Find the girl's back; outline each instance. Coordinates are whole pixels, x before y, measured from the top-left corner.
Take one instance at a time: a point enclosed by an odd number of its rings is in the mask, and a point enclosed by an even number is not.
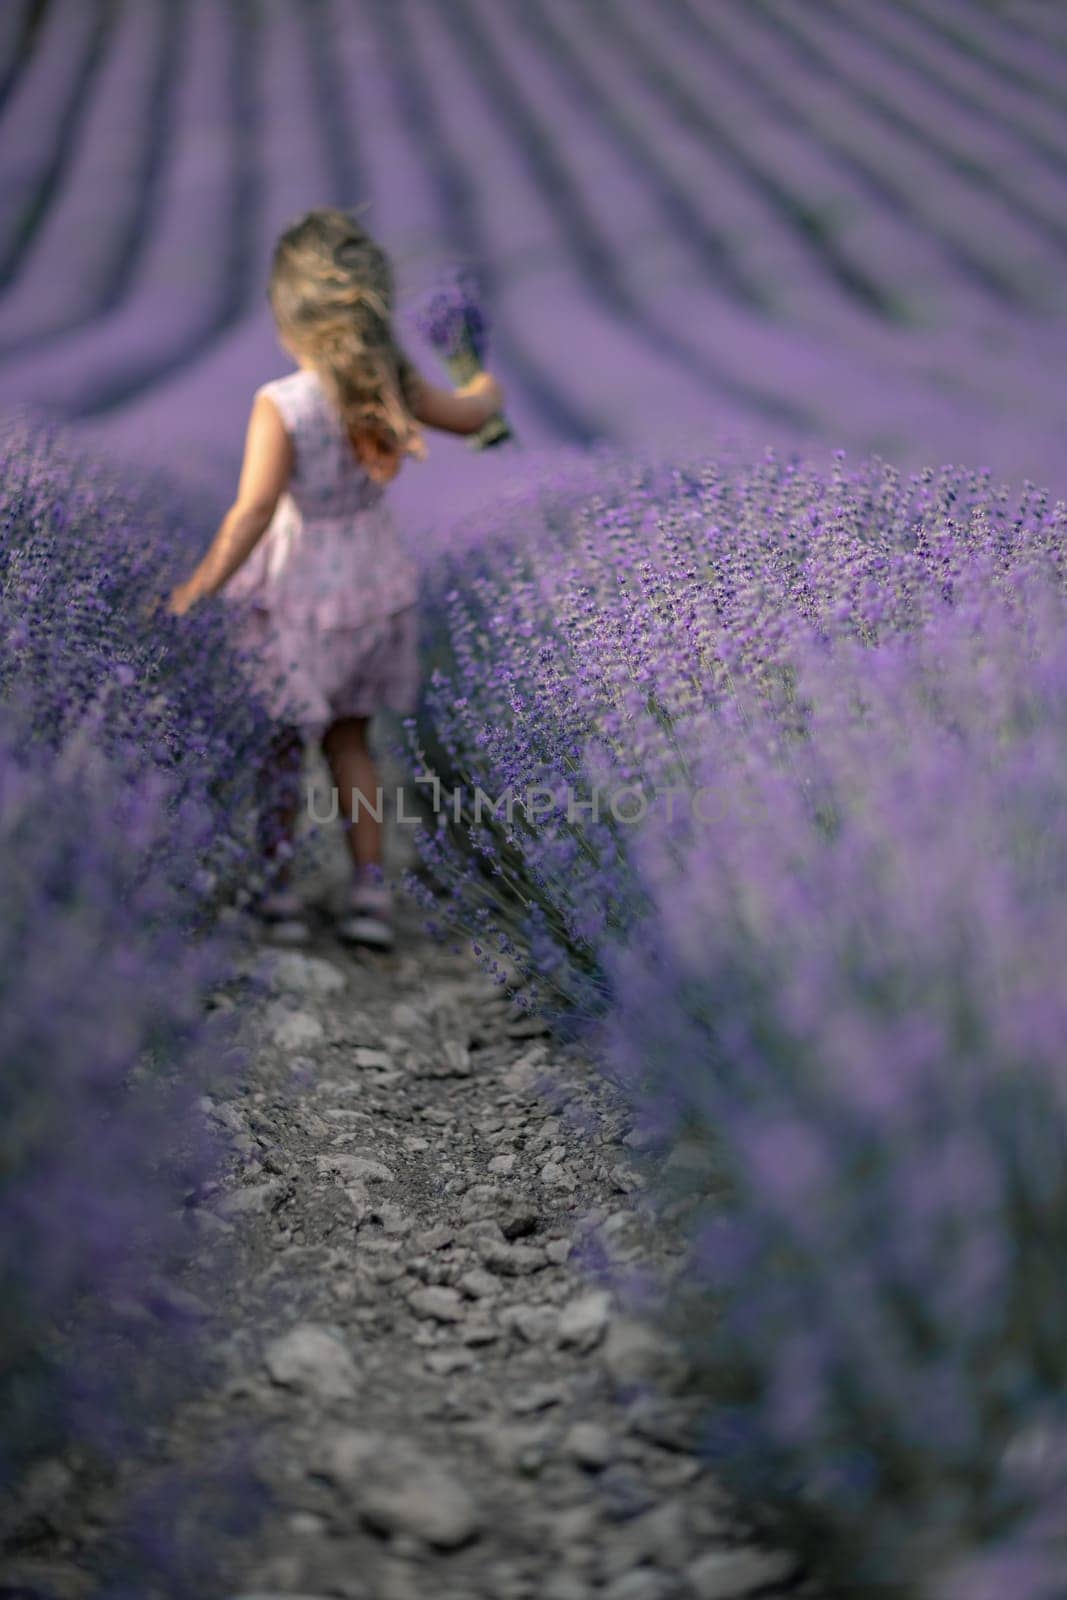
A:
[[[247,599],[296,626],[353,627],[391,614],[415,602],[417,584],[415,566],[401,548],[384,499],[384,485],[373,480],[356,455],[340,414],[316,372],[303,369],[264,385],[260,391],[276,406],[293,446],[293,466],[287,490],[280,500],[266,535],[226,587],[228,596]]]
[[[294,463],[288,492],[304,518],[331,517],[358,512],[381,501],[385,486],[373,481],[356,455],[335,405],[331,402],[318,375],[304,368],[264,385],[259,392],[267,395],[275,404],[294,444]]]

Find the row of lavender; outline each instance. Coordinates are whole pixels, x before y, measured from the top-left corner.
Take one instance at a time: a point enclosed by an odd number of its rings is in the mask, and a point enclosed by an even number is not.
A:
[[[134,462],[182,463],[222,503],[237,469],[249,393],[279,369],[264,293],[266,264],[277,231],[312,203],[359,205],[395,256],[405,304],[444,258],[483,266],[499,324],[498,359],[514,427],[529,448],[607,439],[622,447],[669,435],[715,449],[721,437],[815,448],[821,439],[905,461],[966,459],[1061,484],[1058,377],[1064,340],[1062,261],[1067,184],[1062,28],[970,0],[869,0],[863,5],[667,0],[653,12],[642,0],[278,0],[5,0],[0,18],[0,403],[35,402]],[[396,491],[416,531],[474,487],[442,441],[424,471],[406,475]]]
[[[1020,497],[962,470],[903,476],[880,463],[819,474],[769,457],[758,466],[608,470],[597,493],[535,489],[439,562],[429,581],[432,672],[417,739],[452,791],[428,854],[452,920],[478,934],[488,963],[517,959],[571,1026],[584,1026],[635,1103],[648,1142],[669,1155],[662,1182],[693,1218],[691,1267],[676,1310],[709,1388],[707,1447],[745,1490],[767,1503],[853,1592],[919,1595],[926,1600],[1053,1599],[1067,1564],[1067,1105],[1062,1057],[1067,889],[1067,509],[1029,487]]]
[[[122,1448],[189,1361],[192,1345],[179,1336],[191,1303],[180,1282],[195,1239],[184,1217],[219,1160],[193,1107],[233,1046],[226,1029],[206,1019],[208,995],[226,976],[233,949],[212,913],[221,885],[240,868],[255,768],[247,753],[262,742],[260,714],[231,695],[232,670],[216,616],[178,624],[150,612],[190,539],[184,521],[162,492],[131,490],[39,428],[10,420],[0,430],[0,880],[5,888],[0,940],[0,1485],[6,1506],[34,1460],[72,1444],[105,1454]]]

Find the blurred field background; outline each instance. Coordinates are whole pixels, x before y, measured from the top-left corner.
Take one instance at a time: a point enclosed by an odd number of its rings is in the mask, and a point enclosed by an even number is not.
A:
[[[0,0],[0,1136],[0,1542],[6,1490],[79,1440],[90,1462],[123,1456],[192,1363],[180,1292],[192,1265],[217,1272],[206,1205],[234,1151],[204,1125],[201,1097],[240,1069],[217,992],[234,981],[239,918],[259,868],[250,841],[266,722],[240,692],[221,607],[152,615],[233,491],[252,390],[285,369],[264,299],[271,245],[284,223],[325,202],[359,207],[398,263],[404,340],[430,373],[410,312],[444,268],[470,264],[485,280],[494,356],[521,445],[480,456],[442,436],[392,490],[403,532],[421,549],[427,655],[417,740],[468,791],[601,780],[644,796],[715,787],[723,808],[704,827],[550,817],[426,836],[435,911],[561,998],[633,1105],[642,1148],[663,1155],[667,1200],[685,1205],[692,1251],[677,1312],[709,1392],[707,1447],[734,1482],[796,1523],[795,1542],[860,1594],[910,1600],[1062,1600],[1067,1556],[1067,1096],[1061,951],[1067,943],[1067,517],[1062,375],[1067,333],[1067,10],[1049,0]]]
[[[836,446],[910,465],[951,461],[1065,488],[1063,398],[1067,216],[1067,12],[1045,0],[584,0],[4,0],[0,10],[0,409],[25,403],[71,422],[85,441],[143,465],[163,465],[218,505],[231,490],[252,389],[290,365],[275,345],[263,291],[275,233],[302,210],[325,203],[367,207],[366,221],[394,253],[406,306],[445,266],[468,261],[483,271],[496,332],[493,354],[526,452],[603,440],[624,446],[800,448],[809,460]],[[405,474],[395,499],[411,534],[445,511],[466,510],[516,469],[514,452],[472,464],[463,444],[437,439],[429,464]],[[412,352],[429,373],[439,370],[402,315]]]

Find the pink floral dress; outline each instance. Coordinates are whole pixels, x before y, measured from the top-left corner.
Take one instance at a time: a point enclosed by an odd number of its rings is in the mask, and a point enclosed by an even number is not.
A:
[[[403,713],[414,709],[418,685],[416,622],[417,571],[400,545],[380,487],[368,476],[356,457],[338,413],[316,374],[301,370],[260,388],[276,405],[294,445],[294,472],[266,533],[222,592],[238,609],[238,643],[249,648],[254,685],[273,715],[311,737],[320,737],[332,721],[345,716],[369,716],[384,707]]]

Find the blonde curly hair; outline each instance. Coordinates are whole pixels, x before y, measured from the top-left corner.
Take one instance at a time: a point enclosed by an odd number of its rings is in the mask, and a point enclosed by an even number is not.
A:
[[[318,372],[341,414],[357,457],[374,481],[385,484],[395,478],[406,455],[425,459],[425,443],[413,413],[419,377],[397,342],[392,325],[394,284],[392,269],[385,251],[367,234],[353,214],[333,209],[316,209],[301,217],[283,233],[275,248],[268,296],[280,332],[293,349]]]

